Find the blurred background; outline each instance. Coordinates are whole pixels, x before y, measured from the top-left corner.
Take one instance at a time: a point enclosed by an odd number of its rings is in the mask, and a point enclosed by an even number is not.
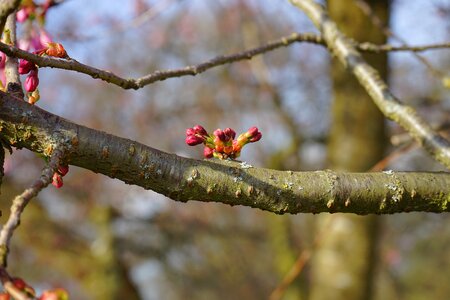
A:
[[[199,202],[177,203],[153,192],[71,166],[61,189],[47,188],[25,210],[22,222],[13,239],[9,263],[10,273],[22,277],[39,290],[59,286],[67,288],[74,299],[269,299],[328,299],[325,290],[353,299],[445,299],[450,297],[450,220],[447,214],[408,213],[368,218],[337,215],[276,215],[254,209]],[[446,170],[412,144],[393,146],[390,138],[405,133],[396,124],[384,120],[361,89],[338,63],[333,61],[325,47],[301,43],[277,50],[250,60],[215,68],[195,77],[175,78],[153,84],[137,91],[125,90],[81,74],[48,68],[40,70],[40,107],[79,124],[138,141],[154,148],[192,158],[202,159],[201,147],[189,147],[184,143],[185,129],[199,123],[209,130],[231,127],[240,133],[256,125],[263,134],[262,140],[244,149],[241,158],[254,166],[294,170],[314,170],[327,168],[354,171],[367,171],[392,152],[402,154],[381,168],[408,171],[431,171]],[[242,51],[295,32],[317,32],[305,15],[287,1],[251,0],[206,1],[194,0],[152,0],[108,1],[67,0],[49,11],[45,27],[55,41],[62,43],[71,57],[96,67],[109,70],[125,77],[138,77],[154,71],[197,64],[219,55]],[[400,45],[399,37],[412,46],[450,41],[450,3],[445,0],[415,0],[373,1],[372,21],[359,0],[329,1],[330,12],[343,31],[357,40]],[[450,119],[450,95],[441,82],[450,69],[450,57],[448,49],[424,52],[428,67],[410,52],[367,55],[368,59],[385,75],[393,91],[403,102],[414,106],[427,121],[439,127]],[[1,197],[2,222],[6,220],[10,201],[39,175],[44,162],[28,150],[18,150],[7,158]],[[390,31],[373,24],[374,15],[389,26]]]

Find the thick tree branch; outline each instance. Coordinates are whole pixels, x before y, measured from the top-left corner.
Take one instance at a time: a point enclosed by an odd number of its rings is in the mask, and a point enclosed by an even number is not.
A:
[[[289,213],[350,212],[360,214],[374,213],[379,214],[412,211],[450,212],[450,173],[407,173],[397,172],[365,173],[346,173],[329,171],[303,172],[280,171],[260,168],[252,168],[238,162],[213,160],[205,161],[185,158],[157,150],[133,141],[115,136],[72,123],[48,112],[0,92],[0,134],[12,145],[19,148],[24,147],[32,151],[45,154],[58,143],[64,143],[70,147],[65,155],[65,162],[133,184],[161,193],[176,201],[197,200],[207,202],[219,202],[231,205],[241,205],[258,208],[280,214]]]
[[[6,267],[7,257],[8,254],[10,241],[14,231],[19,226],[21,215],[29,201],[34,197],[44,188],[52,182],[52,176],[58,167],[63,156],[62,147],[58,148],[51,148],[51,156],[48,165],[43,168],[41,176],[27,189],[21,194],[15,197],[12,202],[10,215],[6,223],[2,228],[0,232],[0,266]]]
[[[312,0],[289,0],[296,6],[304,11],[307,15],[320,30],[329,48],[345,66],[349,68],[359,81],[385,116],[399,124],[413,136],[419,144],[423,146],[435,159],[443,164],[450,169],[450,142],[436,132],[421,118],[417,114],[414,108],[402,104],[391,92],[386,84],[380,77],[377,71],[367,63],[352,44],[351,40],[339,31],[335,23],[331,20],[323,7]]]
[[[162,81],[171,78],[186,76],[194,76],[215,67],[243,60],[251,59],[253,57],[277,49],[281,47],[285,47],[297,42],[306,42],[321,45],[325,45],[323,38],[318,35],[310,33],[292,33],[292,34],[281,38],[258,47],[229,55],[218,56],[207,61],[199,64],[177,69],[156,71],[142,77],[134,79],[120,77],[114,73],[83,64],[73,59],[61,59],[47,56],[43,57],[30,53],[0,42],[0,50],[9,56],[16,57],[28,60],[34,63],[40,67],[49,67],[74,71],[88,75],[93,78],[97,78],[125,89],[139,89],[158,81]],[[411,51],[416,52],[429,50],[450,48],[450,43],[446,43],[413,47],[397,47],[390,45],[377,45],[370,43],[363,43],[359,45],[355,43],[355,46],[362,51],[374,52],[399,51]]]

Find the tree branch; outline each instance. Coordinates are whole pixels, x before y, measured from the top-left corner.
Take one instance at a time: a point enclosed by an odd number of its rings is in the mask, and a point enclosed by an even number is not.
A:
[[[330,49],[346,67],[348,67],[368,93],[379,108],[386,117],[396,122],[406,130],[438,161],[450,169],[450,142],[436,132],[421,118],[417,114],[413,107],[402,104],[391,92],[386,84],[380,77],[377,71],[367,63],[353,46],[351,40],[339,31],[335,23],[331,20],[323,7],[312,0],[290,0],[292,4],[303,10],[321,32],[327,44]]]
[[[300,42],[321,43],[322,39],[318,35],[309,33],[299,34],[295,33],[264,45],[241,52],[229,55],[218,56],[200,64],[189,66],[179,69],[157,71],[136,79],[125,79],[111,72],[95,68],[81,63],[73,59],[60,59],[46,56],[41,57],[8,45],[0,43],[0,50],[8,55],[25,59],[30,61],[41,67],[49,67],[75,71],[89,75],[94,78],[98,78],[126,89],[138,89],[158,81],[162,81],[169,78],[178,77],[189,75],[194,76],[214,67],[242,60],[250,59],[254,56],[282,47],[287,46],[295,42]]]
[[[23,92],[19,74],[18,71],[18,61],[16,57],[7,56],[5,64],[5,71],[6,83],[7,91],[20,98],[24,99],[24,92]],[[16,16],[14,12],[7,17],[7,20],[5,26],[5,30],[8,30],[11,42],[14,46],[16,43]]]
[[[21,0],[2,0],[0,4],[0,33],[2,33],[6,22],[7,17],[17,9],[20,4]]]
[[[29,201],[34,197],[44,188],[51,183],[53,175],[60,163],[63,153],[61,148],[51,149],[51,157],[49,163],[43,168],[41,176],[27,189],[21,194],[15,197],[12,202],[10,215],[6,223],[2,228],[0,232],[0,266],[6,267],[10,241],[14,230],[19,226],[21,215]]]
[[[69,148],[65,154],[64,163],[68,163],[133,184],[155,191],[177,201],[199,200],[205,202],[219,202],[231,205],[242,205],[262,209],[280,214],[289,213],[350,212],[360,214],[382,214],[409,211],[450,212],[450,173],[407,173],[401,172],[361,173],[348,173],[328,171],[302,172],[280,171],[261,168],[249,168],[246,164],[230,161],[189,159],[160,151],[136,142],[72,123],[48,112],[0,92],[0,134],[13,146],[48,155],[48,149],[52,149],[56,144],[64,142]]]
[[[165,70],[157,71],[135,79],[125,78],[119,76],[111,72],[99,69],[79,62],[74,59],[63,59],[46,56],[42,57],[22,50],[0,42],[0,50],[9,56],[25,59],[34,63],[40,67],[48,67],[74,71],[88,75],[95,79],[99,79],[126,89],[133,89],[137,90],[155,82],[177,77],[188,76],[194,76],[215,67],[243,60],[251,59],[253,57],[277,49],[281,47],[285,47],[297,42],[306,42],[321,45],[325,45],[323,38],[318,35],[310,33],[294,33],[263,45],[240,52],[229,55],[218,56],[202,63],[178,69]],[[355,44],[360,50],[370,52],[403,51],[412,51],[414,52],[438,49],[450,48],[450,43],[446,43],[413,47],[397,47],[390,45],[377,45],[370,43],[362,43],[361,45]]]

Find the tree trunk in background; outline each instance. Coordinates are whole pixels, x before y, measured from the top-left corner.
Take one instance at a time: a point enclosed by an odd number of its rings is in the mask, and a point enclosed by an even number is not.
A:
[[[324,232],[312,262],[312,276],[311,299],[370,299],[372,295],[372,287],[376,254],[377,234],[379,225],[379,217],[373,216],[364,217],[349,215],[336,214],[318,216],[317,232]],[[335,170],[358,171],[366,171],[383,157],[385,141],[384,118],[363,89],[350,73],[344,69],[338,61],[332,60],[332,73],[334,100],[332,110],[332,122],[328,147],[330,168]],[[354,0],[329,0],[328,5],[331,17],[345,34],[358,41],[368,41],[378,43],[386,43],[386,38],[379,29],[375,27],[367,17],[356,5]],[[387,23],[389,10],[388,0],[376,1],[368,1],[379,18]],[[375,67],[385,77],[387,73],[387,56],[380,54],[366,57],[371,65]]]

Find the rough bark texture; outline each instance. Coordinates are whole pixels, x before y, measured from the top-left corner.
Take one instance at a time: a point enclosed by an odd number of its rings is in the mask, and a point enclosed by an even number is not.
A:
[[[326,171],[304,172],[281,171],[251,167],[247,164],[238,162],[214,160],[204,161],[184,158],[148,147],[137,142],[118,137],[75,124],[0,91],[0,133],[5,141],[16,147],[23,148],[49,156],[57,144],[64,144],[68,150],[64,162],[74,165],[161,193],[176,201],[197,200],[207,202],[219,202],[231,205],[241,205],[263,209],[280,214],[287,213],[351,212],[359,214],[380,214],[411,211],[428,211],[439,212],[450,211],[450,175],[446,173],[412,173],[392,172],[370,173],[351,173]]]
[[[377,216],[364,217],[349,215],[338,215],[334,216],[324,215],[318,218],[318,230],[322,230],[328,223],[333,222],[324,236],[313,261],[313,275],[311,299],[370,299],[372,282],[373,269],[375,257],[374,252],[376,245],[379,220]],[[332,110],[332,123],[329,142],[329,153],[330,167],[337,170],[354,171],[363,171],[367,170],[383,157],[385,141],[384,126],[384,117],[353,75],[345,69],[339,61],[333,59],[332,66],[333,92],[334,96]],[[368,41],[378,43],[385,43],[387,38],[377,29],[355,4],[352,0],[333,0],[328,2],[330,18],[336,22],[343,33],[359,42]],[[386,79],[387,69],[387,55],[372,56],[366,55],[365,59]],[[388,1],[370,1],[377,14],[384,21],[388,21]]]

